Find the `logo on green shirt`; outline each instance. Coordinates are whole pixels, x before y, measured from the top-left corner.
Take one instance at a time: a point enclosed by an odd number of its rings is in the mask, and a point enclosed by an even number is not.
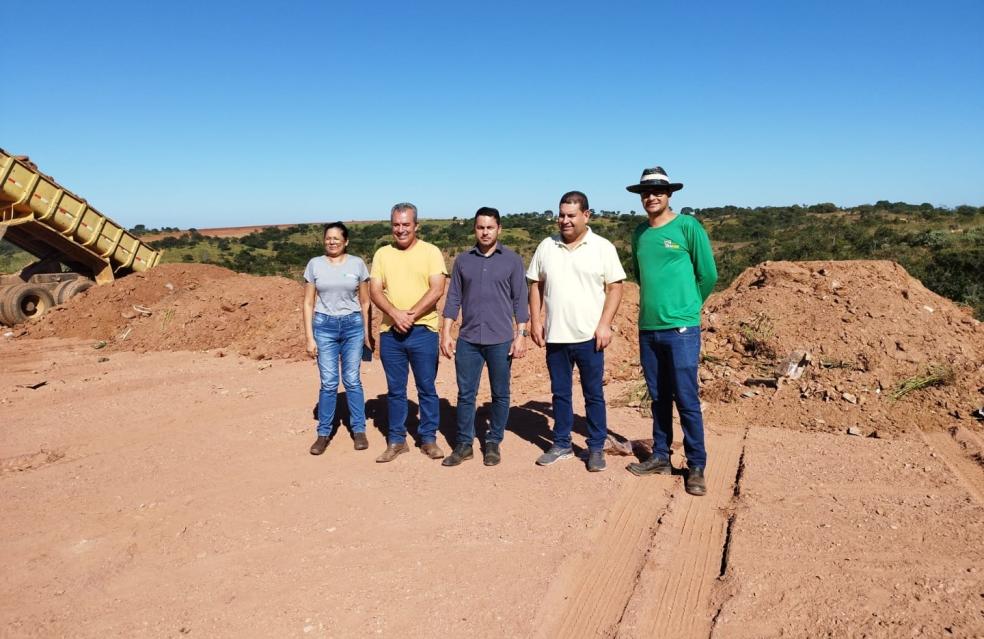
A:
[[[665,248],[674,249],[680,249],[681,247],[680,245],[676,243],[669,239],[664,239],[664,243],[663,243]]]

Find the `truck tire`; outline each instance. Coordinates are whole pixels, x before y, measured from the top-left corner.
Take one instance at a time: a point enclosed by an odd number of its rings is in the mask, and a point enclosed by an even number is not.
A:
[[[60,305],[76,295],[94,286],[94,282],[88,278],[82,277],[64,281],[57,284],[52,293],[56,304]]]
[[[0,320],[4,325],[12,327],[17,323],[13,319],[9,317],[5,311],[5,307],[7,306],[7,298],[13,295],[17,289],[25,285],[22,281],[19,281],[15,284],[7,284],[0,288]]]
[[[40,285],[24,284],[14,286],[9,288],[6,295],[0,301],[0,310],[6,323],[11,326],[40,316],[49,309],[55,305],[53,296],[47,289]]]
[[[0,287],[0,323],[7,326],[13,326],[14,322],[6,317],[4,310],[4,303],[8,293],[17,285],[10,284]]]

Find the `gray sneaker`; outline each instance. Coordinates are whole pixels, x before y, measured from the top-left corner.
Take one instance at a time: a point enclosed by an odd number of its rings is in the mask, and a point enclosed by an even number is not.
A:
[[[587,470],[591,472],[600,472],[606,470],[606,464],[604,451],[598,450],[600,451],[590,451],[587,460]]]
[[[542,466],[550,465],[560,460],[574,458],[573,448],[569,447],[564,448],[556,446],[552,446],[549,450],[544,453],[536,460],[536,464]]]

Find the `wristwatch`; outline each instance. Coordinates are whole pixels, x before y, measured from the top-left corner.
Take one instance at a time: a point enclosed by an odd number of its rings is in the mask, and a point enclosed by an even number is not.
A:
[[[524,328],[519,330],[518,333],[519,336],[527,337],[529,334],[528,330]]]

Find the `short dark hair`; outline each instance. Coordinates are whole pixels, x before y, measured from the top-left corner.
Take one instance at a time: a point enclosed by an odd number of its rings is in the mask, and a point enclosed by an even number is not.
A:
[[[481,207],[476,211],[474,218],[477,224],[477,218],[481,216],[486,216],[493,217],[496,221],[497,225],[501,225],[501,220],[499,211],[497,209],[489,207]]]
[[[349,237],[349,233],[348,229],[344,223],[340,221],[325,224],[323,228],[323,239],[327,233],[331,229],[335,228],[340,229],[343,236],[343,239],[347,241]]]
[[[573,204],[578,205],[581,211],[589,211],[589,205],[587,196],[583,192],[577,191],[569,191],[560,198],[560,204]]]

